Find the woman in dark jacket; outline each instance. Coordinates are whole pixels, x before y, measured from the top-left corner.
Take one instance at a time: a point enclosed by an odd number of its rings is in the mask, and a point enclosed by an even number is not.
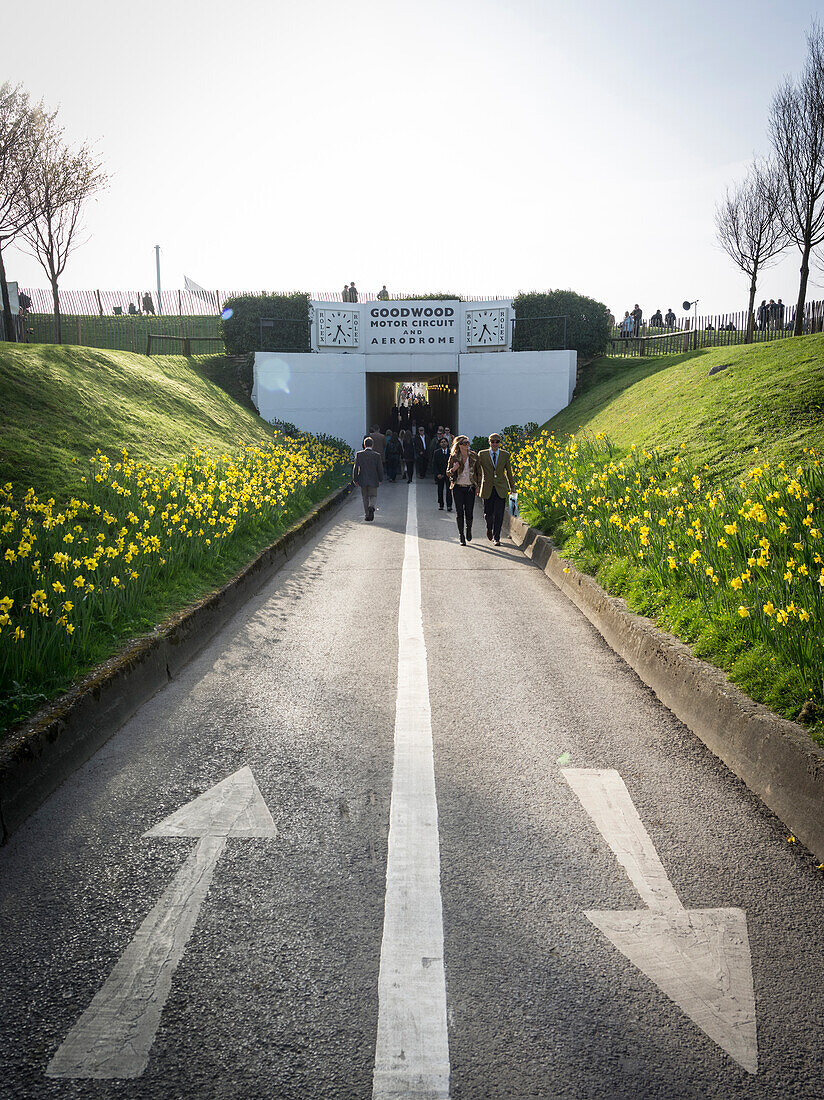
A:
[[[387,429],[384,453],[385,464],[388,481],[395,482],[399,469],[401,457],[401,448],[398,440],[391,429]]]
[[[402,453],[402,460],[406,468],[408,484],[413,481],[415,460],[415,450],[410,431],[406,430],[400,432],[400,441]]]
[[[475,499],[480,483],[481,472],[477,453],[470,449],[469,440],[466,435],[460,435],[455,437],[449,459],[447,474],[450,481],[455,505],[460,544],[464,547],[472,538],[472,527]]]

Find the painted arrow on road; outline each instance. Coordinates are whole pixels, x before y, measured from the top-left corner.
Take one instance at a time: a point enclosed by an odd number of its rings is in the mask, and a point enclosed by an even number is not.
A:
[[[745,912],[738,908],[686,910],[680,902],[619,773],[614,770],[562,769],[563,775],[608,844],[649,909],[629,911],[587,911],[585,916],[639,969],[690,1017],[710,1038],[751,1074],[757,1073],[756,1017],[750,952]]]
[[[144,836],[197,837],[199,843],[143,923],[104,984],[53,1057],[46,1072],[49,1077],[110,1079],[139,1077],[145,1070],[174,972],[181,959],[228,838],[275,838],[276,828],[249,767],[244,767],[148,830]]]

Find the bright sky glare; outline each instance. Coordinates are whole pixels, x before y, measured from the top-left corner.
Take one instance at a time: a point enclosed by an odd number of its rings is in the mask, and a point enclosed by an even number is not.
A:
[[[93,141],[113,179],[87,213],[87,241],[71,258],[61,284],[65,289],[154,289],[154,244],[160,244],[163,288],[182,287],[184,273],[208,289],[338,290],[351,279],[362,289],[499,295],[533,289],[570,288],[604,301],[619,317],[639,301],[646,315],[697,297],[701,313],[745,308],[747,281],[716,244],[713,215],[726,185],[743,175],[753,154],[767,152],[766,119],[771,95],[783,76],[800,70],[816,5],[809,0],[697,2],[525,0],[356,0],[233,0],[145,0],[137,6],[77,0],[72,5],[45,0],[28,7],[13,49],[4,51],[4,79],[23,82],[34,98],[59,107],[70,139]],[[763,274],[758,296],[794,302],[798,288],[798,253]],[[31,287],[48,285],[37,262],[11,247],[6,256],[7,276]],[[808,297],[824,297],[820,270]]]

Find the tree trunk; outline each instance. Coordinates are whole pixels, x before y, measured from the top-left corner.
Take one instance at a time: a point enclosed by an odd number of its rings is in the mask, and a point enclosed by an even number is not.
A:
[[[17,337],[16,322],[12,315],[5,270],[2,254],[2,247],[0,247],[0,288],[2,288],[2,295],[3,311],[5,323],[5,340],[8,342],[16,342]]]
[[[802,262],[800,270],[800,285],[795,317],[793,335],[798,336],[803,334],[804,313],[806,297],[806,291],[809,272],[809,262],[810,248],[808,243],[802,253]]]
[[[51,282],[53,298],[53,309],[55,321],[55,327],[56,343],[62,345],[62,337],[61,318],[59,305],[58,286],[56,278],[52,277]]]
[[[745,338],[744,342],[747,344],[752,343],[753,338],[754,316],[754,305],[757,283],[757,268],[753,272],[750,289]]]

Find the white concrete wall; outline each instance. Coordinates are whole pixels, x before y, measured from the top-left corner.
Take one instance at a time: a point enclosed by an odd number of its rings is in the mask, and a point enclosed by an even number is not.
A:
[[[541,424],[568,405],[574,388],[577,368],[577,355],[576,351],[538,352],[463,353],[459,358],[459,378],[458,391],[460,431],[471,438],[475,435],[484,435],[512,424],[522,424],[532,421]]]
[[[258,352],[255,357],[253,400],[263,418],[287,420],[304,430],[338,436],[354,447],[359,447],[367,427],[366,390],[366,371],[393,373],[403,379],[458,371],[458,428],[467,435],[484,435],[512,424],[542,423],[569,404],[576,380],[577,356],[575,351],[541,352],[479,352],[456,355],[365,355],[354,353],[327,354]]]
[[[342,438],[353,447],[360,447],[364,434],[366,413],[365,364],[363,355],[342,353],[332,354],[256,352],[252,398],[264,420],[280,419],[293,423],[299,428],[315,433],[324,433]]]

